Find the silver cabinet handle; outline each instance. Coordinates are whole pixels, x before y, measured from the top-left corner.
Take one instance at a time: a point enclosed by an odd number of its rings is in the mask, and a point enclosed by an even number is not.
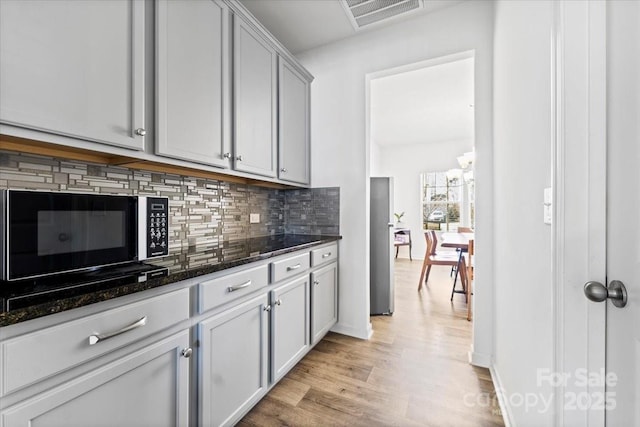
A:
[[[264,307],[263,310],[267,312],[270,312],[271,310],[271,305],[268,305]]]
[[[114,337],[145,325],[147,321],[147,317],[145,316],[128,326],[125,327],[117,331],[103,334],[97,333],[89,336],[89,345],[93,345],[101,341]]]
[[[287,171],[287,169],[285,168],[281,168],[281,172],[286,173]]]
[[[329,252],[324,254],[323,253],[322,258],[326,258],[331,256],[332,254],[333,253]]]
[[[224,153],[222,157],[224,158],[222,159],[230,159],[231,157],[231,153],[227,152],[228,153]]]
[[[251,285],[253,281],[249,280],[243,284],[231,286],[227,288],[228,293],[229,292],[233,292],[237,290],[245,288]]]
[[[279,299],[274,302],[274,303],[279,306],[282,304],[282,301]]]
[[[291,271],[299,269],[301,266],[301,264],[300,263],[296,264],[297,265],[287,267],[287,271]]]
[[[243,161],[243,157],[242,155],[238,155],[236,158],[237,161]]]
[[[312,282],[315,284],[313,285],[319,285],[320,283],[320,282],[316,280],[317,281]]]
[[[139,136],[145,136],[146,134],[146,130],[143,128],[138,128],[135,130],[135,134]]]
[[[186,348],[181,351],[181,355],[186,358],[190,358],[192,354],[192,348]]]

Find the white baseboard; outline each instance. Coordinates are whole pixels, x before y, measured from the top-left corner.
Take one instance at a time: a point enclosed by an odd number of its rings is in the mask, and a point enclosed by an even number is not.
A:
[[[511,413],[508,401],[505,397],[505,390],[502,384],[502,382],[494,364],[492,364],[489,368],[498,401],[498,404],[506,427],[514,427],[513,419]]]
[[[485,368],[490,368],[492,365],[492,356],[489,354],[475,352],[472,350],[468,353],[469,363],[472,365]]]
[[[331,328],[331,331],[337,333],[350,336],[361,339],[367,340],[371,338],[372,332],[372,327],[370,322],[368,322],[366,329],[356,328],[355,327],[342,325],[339,323],[335,325]]]

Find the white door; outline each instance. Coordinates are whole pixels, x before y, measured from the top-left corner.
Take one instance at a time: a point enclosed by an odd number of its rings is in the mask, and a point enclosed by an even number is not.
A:
[[[640,1],[615,1],[607,4],[607,181],[607,281],[618,280],[625,284],[628,294],[628,302],[624,308],[616,308],[611,302],[607,302],[606,353],[607,373],[612,376],[608,389],[616,408],[606,411],[606,425],[611,426],[640,426],[640,164]]]
[[[542,381],[552,381],[555,388],[557,425],[604,426],[640,426],[640,267],[640,166],[640,1],[607,1],[557,2],[556,102],[557,136],[554,180],[556,193],[555,254],[555,275],[558,286],[556,319],[557,328],[555,372],[543,374]],[[625,307],[617,308],[612,299],[600,302],[587,301],[583,287],[589,280],[607,285],[616,279],[626,286],[628,300]]]

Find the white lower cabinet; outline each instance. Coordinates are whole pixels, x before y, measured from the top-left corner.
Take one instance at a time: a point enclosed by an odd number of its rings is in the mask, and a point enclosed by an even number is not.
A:
[[[0,360],[3,360],[3,377],[0,383],[0,397],[31,386],[37,386],[39,382],[76,368],[87,362],[109,354],[119,349],[128,348],[134,349],[137,342],[189,319],[189,289],[182,289],[177,291],[156,296],[140,301],[107,310],[77,319],[68,321],[46,328],[37,330],[0,342]]]
[[[311,345],[318,343],[337,321],[338,316],[337,293],[337,263],[332,263],[311,273]]]
[[[337,251],[337,245],[327,245],[314,250],[297,251],[267,262],[250,264],[225,275],[203,276],[199,284],[187,283],[180,289],[77,318],[71,312],[67,319],[45,329],[27,328],[25,332],[0,341],[0,427],[45,426],[186,426],[190,424],[205,427],[234,425],[324,336],[337,320],[337,262],[332,258]],[[197,352],[191,359],[191,344]]]
[[[309,275],[304,276],[226,310],[199,323],[198,332],[200,351],[199,392],[200,426],[224,426],[233,425],[266,394],[270,385],[276,382],[305,355],[309,348]],[[271,370],[271,382],[268,374]]]
[[[205,281],[199,285],[201,301],[199,305],[201,313],[211,310],[213,314],[198,324],[199,358],[198,372],[199,414],[199,426],[226,426],[235,424],[292,368],[300,361],[311,348],[312,330],[311,316],[312,302],[311,277],[317,277],[322,284],[317,300],[318,330],[314,335],[321,338],[335,322],[337,317],[336,262],[322,266],[310,274],[309,269],[310,251],[293,252],[270,262],[271,278],[269,287],[262,286],[266,265],[253,266],[249,265],[246,269]],[[207,298],[215,289],[224,290],[235,284],[250,282],[256,287],[254,293],[245,295],[244,299],[229,301],[220,307],[220,299]],[[249,280],[249,273],[257,275]]]
[[[307,274],[302,277],[279,287],[271,292],[272,319],[271,330],[271,380],[273,384],[282,378],[306,353],[310,348],[309,329],[310,316],[309,311],[310,306],[309,285],[309,275]]]
[[[199,345],[201,350],[200,357],[199,390],[200,426],[215,426],[232,425],[265,394],[268,388],[267,364],[268,354],[268,310],[271,310],[265,293],[259,296],[201,322],[198,326]]]
[[[182,352],[189,347],[189,332],[185,330],[154,343],[93,371],[4,410],[0,415],[0,423],[3,427],[46,426],[84,427],[89,426],[188,426],[189,403],[188,399],[189,381],[189,361]]]

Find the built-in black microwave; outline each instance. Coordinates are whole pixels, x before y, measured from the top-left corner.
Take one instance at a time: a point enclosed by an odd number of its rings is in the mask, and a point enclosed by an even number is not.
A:
[[[7,281],[45,276],[59,273],[92,269],[168,255],[169,216],[168,197],[133,196],[13,190],[0,190],[0,216],[2,227],[0,239],[1,279]]]

